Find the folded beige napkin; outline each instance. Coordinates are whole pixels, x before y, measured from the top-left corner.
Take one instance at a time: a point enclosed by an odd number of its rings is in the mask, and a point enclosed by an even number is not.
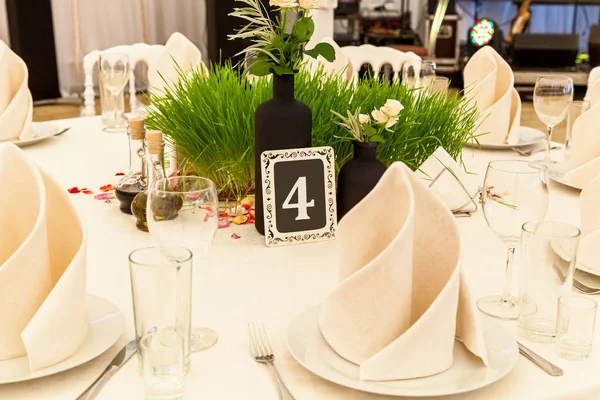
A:
[[[417,174],[423,181],[425,185],[431,188],[449,208],[451,211],[456,212],[460,211],[469,212],[477,210],[477,197],[480,191],[479,187],[474,178],[466,173],[465,169],[458,164],[446,151],[443,147],[439,147],[418,169]]]
[[[200,50],[187,38],[179,32],[174,32],[165,45],[165,50],[157,58],[150,67],[148,73],[149,86],[151,91],[156,92],[164,91],[165,86],[169,86],[178,82],[180,78],[180,74],[188,75],[195,69],[199,67],[206,71],[206,67],[202,60],[202,56]]]
[[[573,125],[571,142],[572,143],[569,155],[569,170],[564,176],[564,180],[571,184],[584,188],[595,178],[600,176],[600,133],[599,129],[600,115],[600,103],[585,112],[577,118]]]
[[[419,378],[443,372],[452,366],[454,346],[459,345],[454,337],[461,338],[467,348],[487,365],[487,350],[475,303],[460,267],[461,251],[461,239],[454,217],[443,202],[423,184],[420,178],[402,163],[394,163],[386,172],[372,192],[350,211],[339,224],[337,233],[339,286],[325,299],[319,321],[322,334],[331,347],[342,357],[360,366],[360,379],[377,381]]]
[[[78,350],[86,338],[88,327],[86,308],[86,236],[82,223],[67,197],[67,192],[43,171],[37,168],[17,146],[5,143],[0,145],[0,179],[4,192],[11,194],[0,197],[0,359],[9,359],[27,355],[31,370],[41,369],[66,359]]]
[[[478,137],[480,144],[518,144],[521,115],[521,102],[520,97],[514,86],[514,78],[513,71],[505,60],[491,46],[484,46],[473,55],[465,67],[464,72],[465,96],[476,104],[480,116],[479,121],[480,125],[474,134],[490,133]]]
[[[19,138],[24,139],[30,138],[33,134],[31,129],[32,111],[33,107],[31,94],[28,87],[28,70],[26,64],[9,48],[7,44],[0,40],[0,141],[11,140]]]
[[[588,94],[591,108],[592,107],[596,107],[594,106],[600,105],[600,79],[597,79],[588,89]]]
[[[577,258],[578,263],[583,265],[600,273],[600,259],[598,256],[598,250],[600,247],[600,214],[598,211],[598,205],[600,202],[600,173],[596,178],[591,181],[583,190],[580,196],[581,236]]]

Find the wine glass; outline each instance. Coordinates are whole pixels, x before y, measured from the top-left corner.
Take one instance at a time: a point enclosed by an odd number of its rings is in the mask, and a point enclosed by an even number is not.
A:
[[[541,76],[537,78],[534,90],[534,107],[539,119],[547,126],[547,150],[544,162],[549,168],[552,162],[550,156],[552,129],[565,118],[570,105],[573,100],[573,96],[574,88],[572,78],[564,76]]]
[[[99,61],[100,79],[105,89],[113,96],[113,103],[114,121],[118,121],[119,117],[119,107],[116,106],[119,102],[121,93],[128,81],[130,76],[130,64],[128,54],[112,53],[100,54]],[[119,131],[123,131],[124,127],[117,130]]]
[[[190,250],[196,261],[205,255],[211,246],[218,227],[219,209],[218,197],[214,183],[208,179],[200,177],[183,176],[163,179],[158,180],[152,183],[148,190],[147,211],[147,220],[149,231],[154,241],[159,247],[182,246]],[[210,328],[193,326],[190,341],[190,348],[192,352],[202,351],[213,346],[218,340],[217,334]]]
[[[402,71],[402,83],[411,89],[415,89],[427,87],[433,82],[436,72],[436,65],[434,62],[425,60],[411,60],[404,63]]]
[[[503,294],[486,297],[479,300],[477,304],[479,309],[487,315],[503,319],[517,319],[519,314],[518,299],[512,295],[513,264],[515,251],[521,239],[521,228],[526,222],[541,220],[545,217],[547,211],[549,193],[548,188],[547,167],[539,162],[510,160],[512,161],[494,161],[489,163],[484,180],[484,188],[481,195],[484,216],[489,227],[503,242],[507,248],[507,259],[504,289]]]

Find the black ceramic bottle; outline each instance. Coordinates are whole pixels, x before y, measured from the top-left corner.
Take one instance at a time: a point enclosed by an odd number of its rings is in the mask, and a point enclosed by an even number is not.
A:
[[[354,141],[354,157],[343,166],[340,171],[338,177],[337,207],[338,213],[338,221],[370,192],[379,181],[386,170],[386,166],[376,158],[378,143],[368,142],[360,142]]]
[[[256,190],[255,207],[256,218],[255,225],[258,232],[264,235],[263,204],[262,198],[261,155],[265,150],[275,150],[312,147],[312,113],[308,106],[296,100],[294,96],[294,75],[280,75],[273,74],[273,99],[263,103],[257,108],[255,116],[255,186]]]

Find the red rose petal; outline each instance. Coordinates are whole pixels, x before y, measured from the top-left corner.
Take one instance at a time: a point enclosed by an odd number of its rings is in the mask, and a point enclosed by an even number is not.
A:
[[[241,204],[241,208],[242,207],[247,210],[250,210],[251,206],[248,204]]]
[[[94,193],[93,191],[85,189],[82,189],[82,192],[87,195],[90,195]]]
[[[218,228],[221,229],[229,227],[230,223],[229,219],[227,218],[221,218],[219,219]]]
[[[125,176],[125,173],[121,172],[119,172],[114,175],[116,176]]]
[[[108,192],[116,189],[115,188],[113,185],[109,184],[107,185],[102,186],[98,189],[103,192]]]
[[[68,192],[71,194],[75,194],[80,193],[80,189],[76,188],[78,187],[74,187],[69,189],[68,188]]]
[[[93,197],[97,200],[107,200],[114,199],[115,197],[113,193],[104,193],[96,195]]]
[[[112,203],[110,199],[106,199],[108,200],[105,200],[105,203]]]
[[[237,233],[232,233],[231,236],[232,239],[239,239],[242,237],[236,234]]]

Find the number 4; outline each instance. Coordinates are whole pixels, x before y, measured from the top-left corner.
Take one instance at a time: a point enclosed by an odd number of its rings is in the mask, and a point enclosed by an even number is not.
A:
[[[295,219],[296,221],[301,220],[308,220],[311,218],[308,216],[307,209],[310,207],[314,207],[315,202],[314,199],[307,203],[307,196],[306,177],[300,177],[296,182],[284,202],[282,206],[283,209],[298,209],[298,215]],[[295,192],[298,192],[298,203],[294,204],[290,203],[293,196]]]

